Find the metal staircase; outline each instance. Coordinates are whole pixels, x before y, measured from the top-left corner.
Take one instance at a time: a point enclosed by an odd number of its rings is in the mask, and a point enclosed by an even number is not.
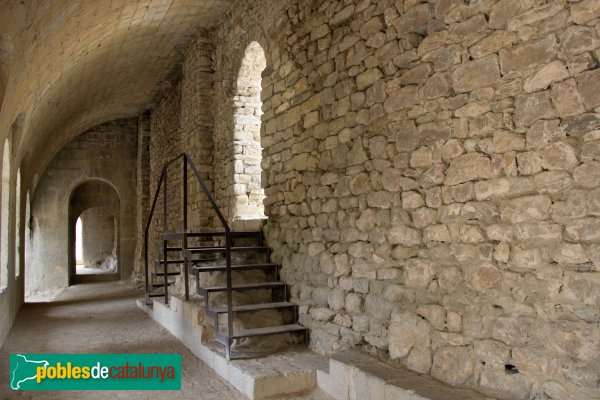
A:
[[[232,232],[195,165],[187,153],[183,153],[170,161],[163,167],[158,185],[155,193],[145,231],[144,253],[145,263],[146,303],[151,304],[153,297],[164,298],[165,305],[169,303],[169,286],[173,284],[177,276],[183,274],[185,300],[189,301],[189,279],[190,275],[196,278],[196,292],[204,298],[206,316],[213,319],[216,340],[224,345],[227,359],[231,357],[231,344],[237,339],[286,333],[296,333],[303,334],[305,343],[308,343],[308,329],[298,323],[297,305],[288,302],[287,286],[279,280],[279,266],[270,262],[270,250],[264,243],[262,232]],[[222,226],[222,230],[214,231],[192,232],[188,231],[188,166],[192,170],[211,206]],[[183,166],[183,203],[182,228],[181,232],[168,232],[168,167],[181,159]],[[235,314],[256,312],[266,310],[291,310],[292,320],[281,325],[265,327],[235,330],[233,324]],[[154,271],[149,270],[148,239],[152,219],[162,188],[163,192],[163,227],[159,259],[154,261]],[[234,292],[244,292],[258,290],[270,290],[270,301],[253,304],[234,304]],[[232,272],[243,273],[250,271],[263,271],[267,281],[238,284],[232,284]],[[212,286],[201,286],[202,274],[220,272],[225,274],[225,283]],[[226,304],[216,304],[211,299],[211,294],[215,296],[219,294],[226,294]],[[227,317],[227,326],[225,330],[220,329],[219,318],[223,316]]]

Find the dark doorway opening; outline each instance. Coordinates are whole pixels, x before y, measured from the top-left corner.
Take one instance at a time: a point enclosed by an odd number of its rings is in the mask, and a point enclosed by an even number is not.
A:
[[[119,257],[120,241],[119,217],[120,207],[119,197],[115,189],[106,182],[94,180],[83,183],[74,189],[70,198],[69,209],[69,284],[84,282],[120,279]]]

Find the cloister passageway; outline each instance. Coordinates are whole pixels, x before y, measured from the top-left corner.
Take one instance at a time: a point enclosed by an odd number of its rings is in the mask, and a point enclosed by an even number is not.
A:
[[[32,303],[24,305],[0,353],[0,399],[10,399],[177,399],[200,398],[208,400],[245,399],[242,395],[218,377],[211,369],[204,365],[180,342],[167,331],[149,318],[136,305],[135,300],[139,292],[123,283],[99,283],[72,286],[60,294],[54,302]],[[109,391],[61,392],[29,392],[9,391],[9,372],[8,357],[10,353],[172,353],[182,354],[182,391],[113,392]]]

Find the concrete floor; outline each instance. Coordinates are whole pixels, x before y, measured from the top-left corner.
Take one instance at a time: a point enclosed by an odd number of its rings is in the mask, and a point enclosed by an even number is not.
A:
[[[63,292],[52,302],[27,304],[22,308],[4,345],[0,350],[0,399],[198,399],[207,400],[244,399],[246,398],[215,374],[213,370],[201,362],[178,340],[150,318],[136,306],[135,301],[141,294],[124,283],[109,282],[103,283],[74,285]],[[9,353],[178,353],[182,355],[182,391],[78,391],[61,392],[9,391]],[[324,399],[329,397],[317,390],[311,394],[289,399]]]

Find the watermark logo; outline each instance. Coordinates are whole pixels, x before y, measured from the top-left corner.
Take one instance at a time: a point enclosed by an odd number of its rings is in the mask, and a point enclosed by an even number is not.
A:
[[[12,390],[181,390],[181,355],[177,354],[10,354],[10,386]]]

